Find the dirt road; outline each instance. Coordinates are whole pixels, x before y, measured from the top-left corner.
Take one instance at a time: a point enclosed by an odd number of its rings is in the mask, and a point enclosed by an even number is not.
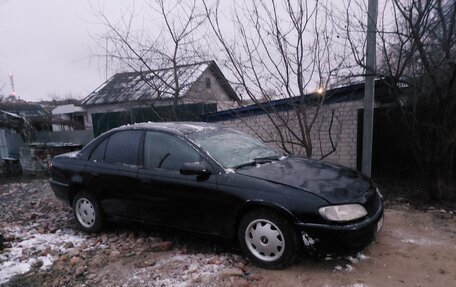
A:
[[[456,208],[417,210],[406,204],[387,204],[384,226],[376,242],[361,253],[339,258],[303,258],[295,265],[285,270],[276,271],[264,270],[254,266],[241,256],[238,248],[229,243],[210,238],[144,226],[125,224],[111,224],[100,234],[88,235],[78,231],[69,208],[55,199],[45,179],[0,183],[0,231],[5,238],[5,247],[0,253],[0,285],[11,286],[358,286],[456,286]]]

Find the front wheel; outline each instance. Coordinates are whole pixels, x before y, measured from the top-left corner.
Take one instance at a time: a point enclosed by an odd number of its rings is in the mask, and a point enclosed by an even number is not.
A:
[[[84,192],[79,192],[75,197],[73,201],[73,206],[74,214],[78,224],[81,229],[87,232],[97,232],[101,230],[103,222],[103,215],[102,210],[97,200],[90,193]]]
[[[259,209],[248,213],[242,218],[239,226],[238,235],[241,248],[243,251],[253,262],[262,267],[270,269],[282,269],[292,264],[295,260],[299,252],[299,243],[296,231],[291,223],[283,217],[275,212],[270,210]]]

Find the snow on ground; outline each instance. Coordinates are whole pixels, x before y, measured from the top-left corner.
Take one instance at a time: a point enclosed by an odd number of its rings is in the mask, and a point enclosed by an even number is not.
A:
[[[443,213],[438,210],[423,212],[403,205],[385,209],[385,215],[390,219],[379,234],[378,242],[357,255],[337,257],[328,255],[322,261],[304,257],[298,264],[285,270],[273,271],[258,268],[241,256],[236,249],[216,241],[208,240],[188,234],[164,230],[153,227],[113,224],[98,234],[86,235],[78,231],[70,206],[59,202],[52,193],[46,178],[29,181],[0,184],[0,231],[5,237],[5,249],[0,251],[0,285],[15,286],[122,286],[130,287],[145,286],[331,286],[357,287],[378,286],[453,286],[456,267],[454,239],[456,235],[456,218],[449,212]],[[425,265],[433,268],[423,269]]]
[[[418,245],[430,245],[441,244],[437,241],[424,238],[417,238],[415,239],[411,238],[408,238],[401,240],[401,242]]]
[[[122,285],[132,286],[144,285],[151,282],[153,286],[193,286],[201,284],[205,286],[209,286],[216,281],[216,278],[222,274],[227,274],[234,271],[241,272],[234,268],[225,268],[224,265],[216,262],[210,262],[211,256],[200,254],[170,254],[167,256],[163,256],[151,267],[135,270],[126,280]],[[167,272],[167,276],[160,276],[159,273]],[[219,260],[224,261],[223,257]]]
[[[436,245],[440,245],[444,244],[444,239],[446,239],[445,237],[441,238],[443,240],[439,240],[435,239],[429,237],[429,238],[416,234],[411,234],[401,231],[395,231],[393,235],[402,242],[414,245],[429,246]]]
[[[85,236],[76,235],[73,230],[58,230],[54,233],[40,233],[32,226],[29,227],[30,229],[19,226],[12,226],[3,230],[3,235],[8,238],[14,238],[11,248],[5,248],[0,255],[0,284],[5,283],[15,275],[26,273],[33,267],[45,270],[49,268],[59,255],[51,255],[51,250],[55,254],[64,254],[79,246],[83,242],[87,240]]]
[[[326,261],[330,261],[335,259],[347,261],[347,262],[344,266],[338,265],[334,266],[333,272],[334,271],[342,271],[351,272],[355,270],[356,270],[354,266],[363,260],[369,259],[370,257],[365,255],[360,252],[355,256],[351,256],[334,258],[328,255],[325,259]]]

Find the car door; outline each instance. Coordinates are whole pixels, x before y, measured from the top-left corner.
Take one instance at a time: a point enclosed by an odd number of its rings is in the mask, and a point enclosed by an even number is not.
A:
[[[140,214],[138,209],[137,196],[138,184],[137,180],[138,164],[138,158],[143,130],[126,130],[114,133],[101,142],[92,152],[86,165],[86,174],[88,185],[93,192],[97,195],[104,211],[107,214],[131,218],[140,218]]]
[[[214,224],[213,217],[217,212],[217,198],[216,175],[212,174],[204,176],[190,175],[183,175],[178,171],[184,163],[193,162],[203,162],[208,169],[212,169],[209,163],[204,161],[200,153],[182,139],[174,135],[162,132],[146,131],[144,139],[143,167],[139,169],[138,176],[141,186],[141,211],[144,218],[149,221],[165,225],[200,231],[214,231]]]

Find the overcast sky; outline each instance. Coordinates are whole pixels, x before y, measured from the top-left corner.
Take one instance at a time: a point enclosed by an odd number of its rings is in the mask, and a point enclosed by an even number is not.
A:
[[[104,71],[100,71],[98,61],[91,59],[89,49],[96,46],[92,36],[105,30],[95,19],[92,7],[96,1],[83,0],[73,1],[51,0],[0,0],[0,89],[0,94],[9,95],[11,91],[9,73],[13,73],[16,93],[22,99],[29,101],[49,99],[49,95],[55,94],[59,96],[64,96],[70,93],[74,96],[80,98],[84,97],[102,83],[105,77]],[[118,17],[125,4],[132,1],[109,0],[109,5],[104,5],[105,13],[112,18]]]
[[[94,57],[97,50],[99,55],[104,53],[100,49],[100,43],[95,40],[97,35],[105,34],[106,28],[96,16],[101,11],[111,22],[116,23],[124,12],[134,6],[135,16],[135,23],[139,29],[151,25],[156,28],[155,23],[141,22],[145,19],[155,19],[154,15],[146,17],[136,17],[144,10],[145,0],[78,0],[74,1],[52,0],[0,0],[0,94],[9,95],[12,91],[8,74],[13,73],[16,94],[22,99],[28,101],[49,100],[53,96],[63,98],[69,95],[76,98],[83,98],[103,83],[106,77],[103,62],[98,58]],[[233,1],[222,1],[222,13],[228,14]],[[110,67],[110,77],[114,68]],[[340,1],[330,2],[340,4]]]

